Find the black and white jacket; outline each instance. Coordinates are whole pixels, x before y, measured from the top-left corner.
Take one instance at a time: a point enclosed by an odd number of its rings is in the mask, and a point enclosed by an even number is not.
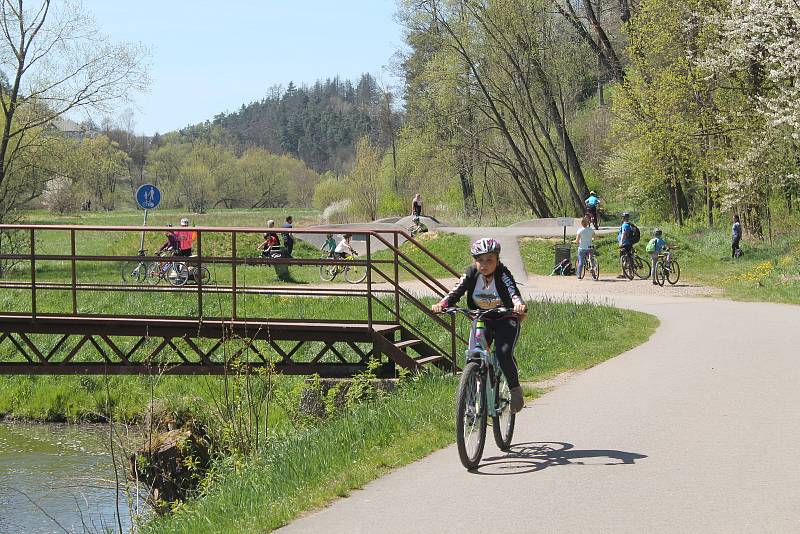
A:
[[[474,265],[467,270],[453,289],[444,297],[440,303],[445,307],[454,306],[466,292],[467,298],[467,307],[472,310],[479,308],[474,301],[472,296],[478,280],[481,275]],[[515,304],[524,304],[524,303],[511,272],[501,263],[499,263],[494,273],[495,284],[496,288],[504,307],[513,308]]]

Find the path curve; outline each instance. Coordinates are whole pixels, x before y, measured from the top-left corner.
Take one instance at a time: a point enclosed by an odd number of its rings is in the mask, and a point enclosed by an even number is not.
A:
[[[657,315],[662,323],[647,343],[579,374],[565,384],[529,404],[519,415],[511,453],[501,453],[489,438],[482,465],[476,474],[462,469],[454,445],[372,482],[361,490],[285,527],[281,532],[371,533],[512,531],[517,532],[800,532],[800,470],[796,462],[800,448],[800,368],[794,330],[800,322],[800,306],[735,302],[706,298],[676,298],[663,291],[640,296],[607,292],[595,286],[522,290],[530,297],[565,298],[579,301],[588,298]]]

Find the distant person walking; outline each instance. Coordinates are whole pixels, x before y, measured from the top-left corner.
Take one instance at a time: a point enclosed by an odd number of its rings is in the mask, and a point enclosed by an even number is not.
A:
[[[422,213],[423,203],[420,193],[416,193],[412,201],[412,216],[420,217]]]
[[[740,246],[740,242],[742,235],[742,230],[740,220],[738,214],[733,214],[732,237],[732,242],[731,246],[732,250],[732,258],[737,258],[741,256],[742,252]]]
[[[284,247],[287,257],[292,257],[292,252],[294,243],[294,239],[291,233],[286,232],[282,234],[284,241]],[[293,217],[288,215],[285,219],[285,222],[282,227],[290,229],[293,228]]]
[[[586,198],[584,202],[585,206],[586,212],[591,218],[591,220],[594,226],[595,230],[599,229],[598,222],[598,215],[597,210],[601,200],[597,195],[595,191],[590,191],[589,197]]]

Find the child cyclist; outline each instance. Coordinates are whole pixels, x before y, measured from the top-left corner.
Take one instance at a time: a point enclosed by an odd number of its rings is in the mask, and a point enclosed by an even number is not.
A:
[[[485,320],[487,331],[487,341],[491,344],[493,338],[499,364],[508,381],[511,394],[511,407],[515,413],[520,411],[524,404],[523,392],[520,386],[517,367],[513,354],[513,350],[519,334],[520,322],[526,312],[526,307],[511,273],[499,260],[500,246],[499,242],[492,238],[483,238],[473,243],[470,250],[475,262],[466,272],[449,294],[430,308],[433,312],[437,313],[456,304],[466,292],[469,309],[492,309],[502,306],[513,310],[517,317],[509,317]]]
[[[653,233],[654,237],[650,240],[646,246],[646,252],[650,254],[652,265],[652,284],[657,285],[657,273],[656,266],[659,254],[663,252],[666,247],[666,243],[662,237],[662,231],[660,228],[656,228]]]

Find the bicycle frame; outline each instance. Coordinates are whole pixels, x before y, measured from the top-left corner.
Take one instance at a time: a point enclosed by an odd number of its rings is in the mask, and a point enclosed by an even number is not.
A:
[[[498,372],[502,372],[499,366],[494,350],[490,350],[486,338],[486,331],[485,320],[481,317],[474,317],[472,321],[468,347],[464,354],[467,362],[474,361],[479,363],[481,371],[488,377],[485,389],[485,404],[488,408],[488,415],[492,417],[497,417],[498,413],[502,411],[495,406],[496,390],[499,384],[499,379]]]

